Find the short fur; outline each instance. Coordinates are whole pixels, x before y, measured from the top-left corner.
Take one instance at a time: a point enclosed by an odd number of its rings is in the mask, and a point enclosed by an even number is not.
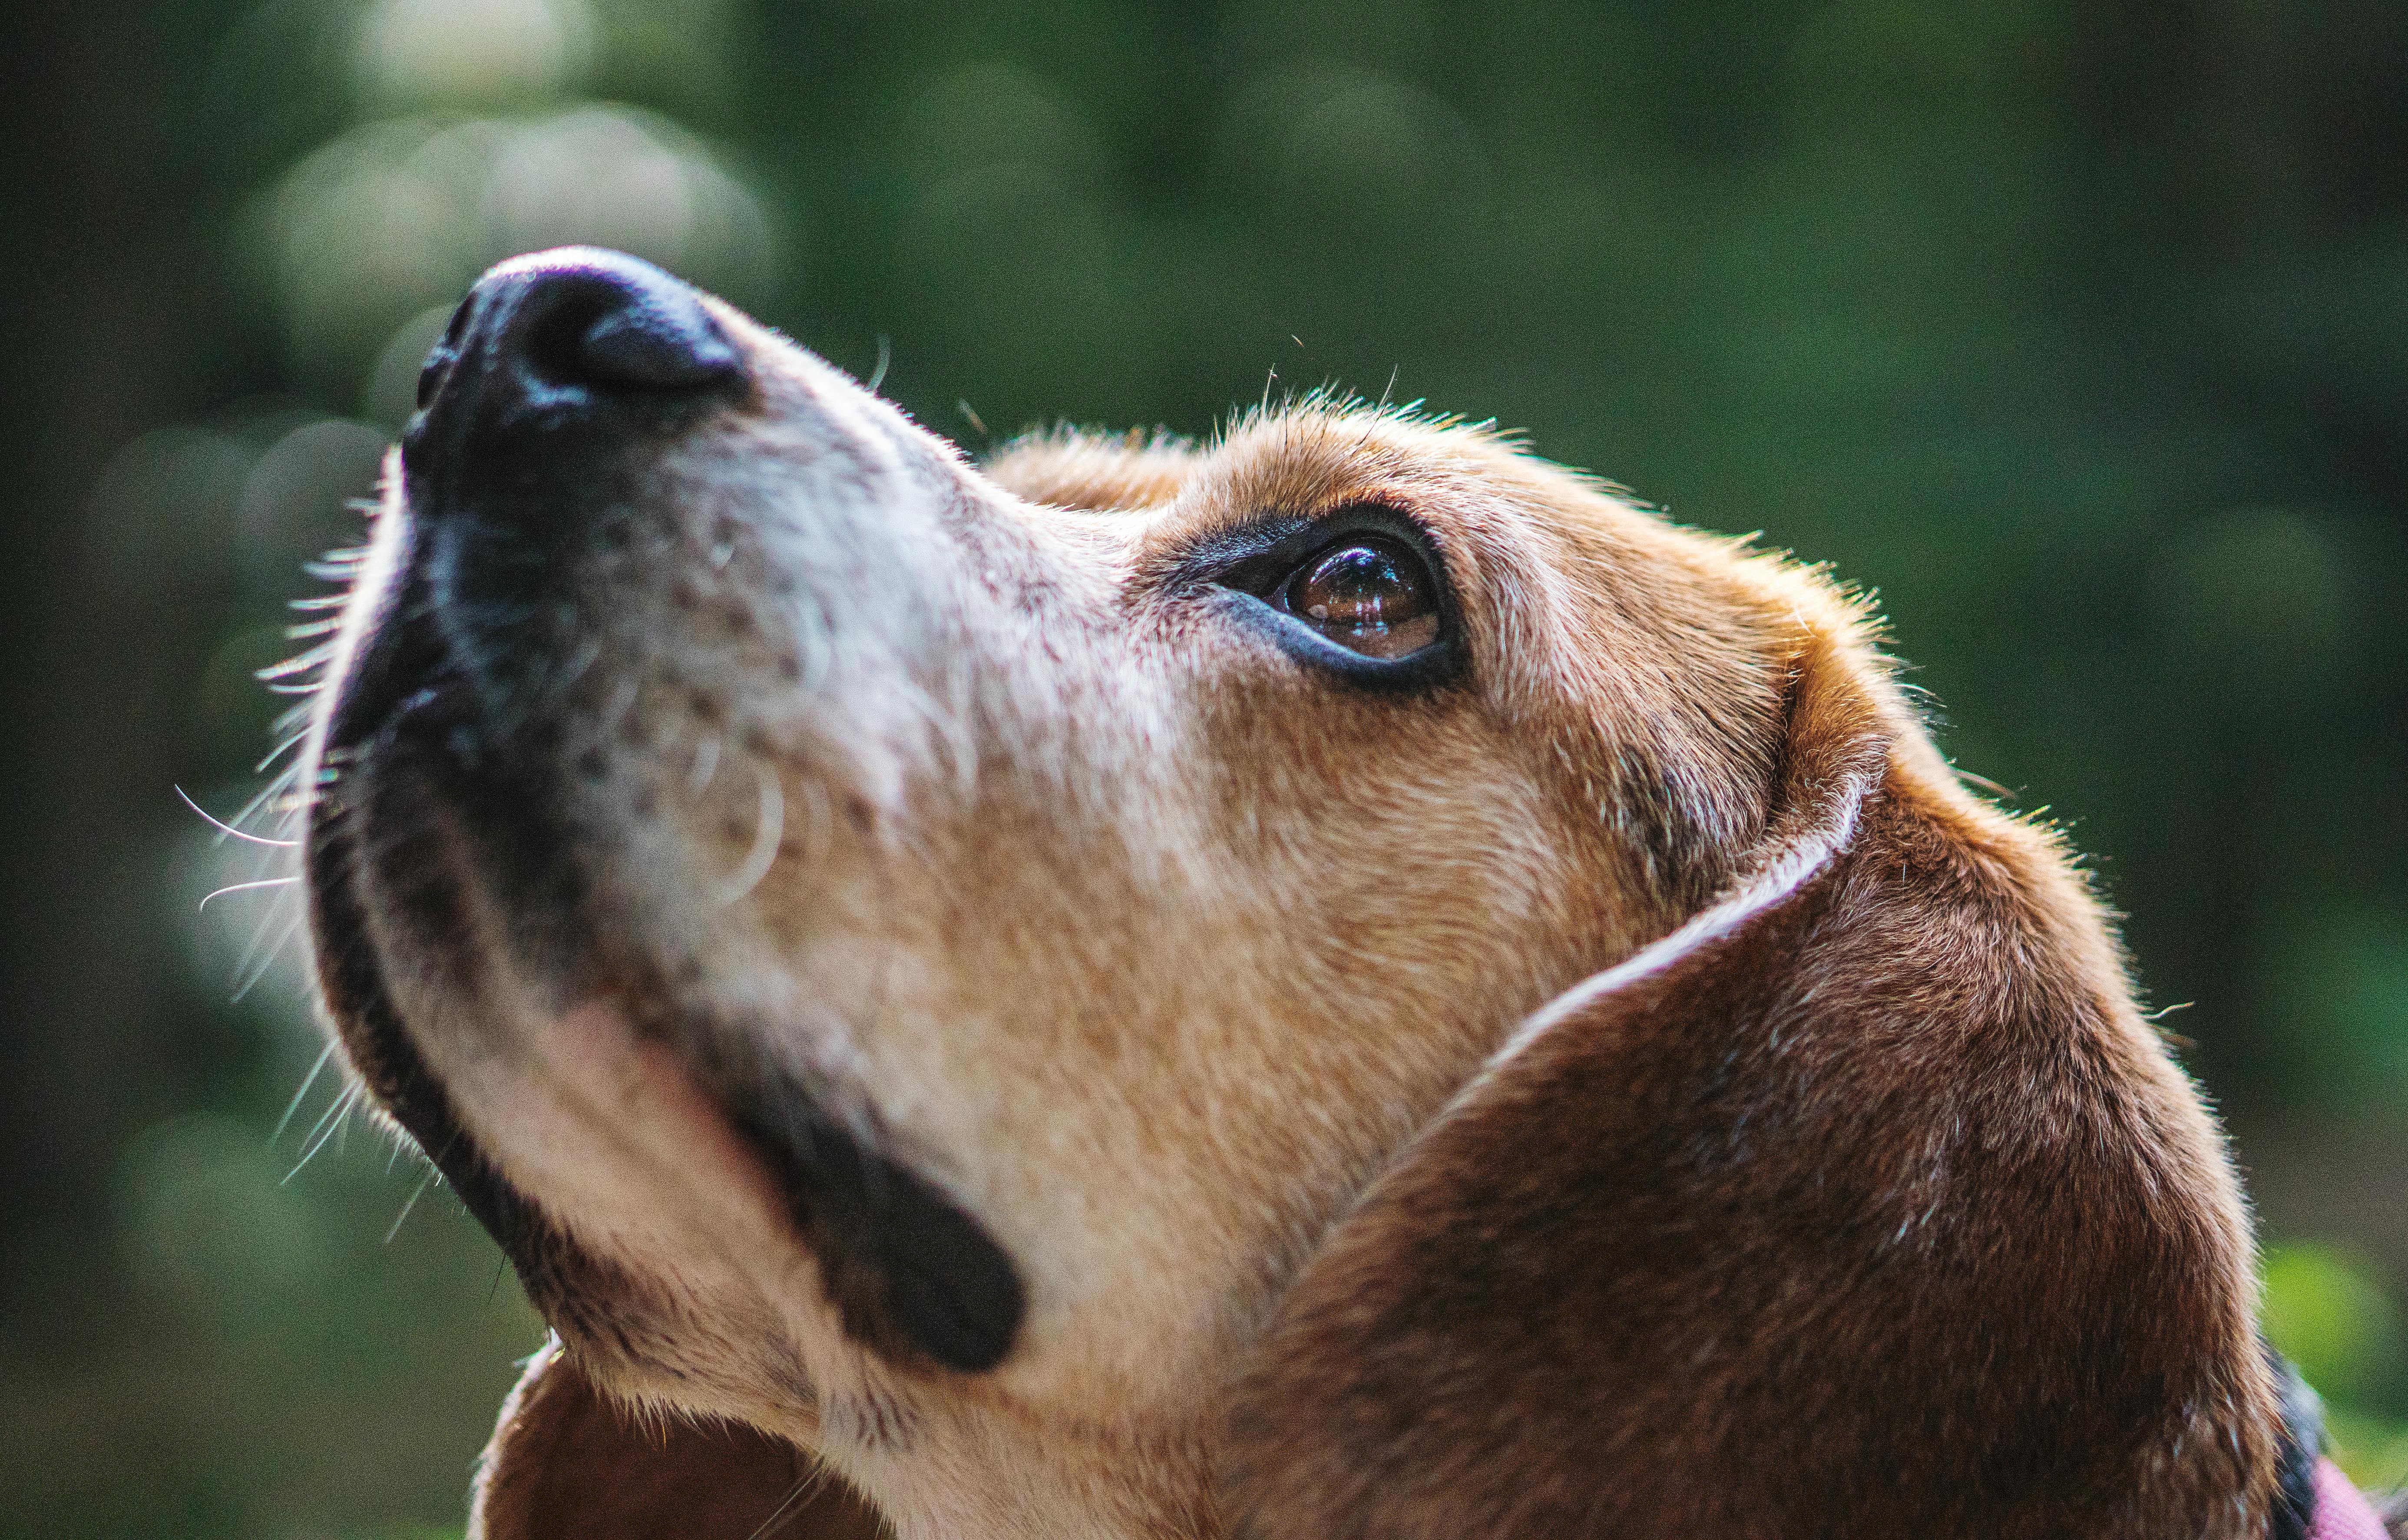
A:
[[[788,1536],[1004,1537],[2263,1536],[2276,1497],[2279,1391],[2256,1343],[2250,1234],[2220,1134],[2133,1001],[2103,917],[2055,836],[1971,795],[1939,758],[1852,602],[1813,571],[1670,524],[1485,431],[1318,397],[1244,417],[1214,444],[1055,432],[973,464],[824,364],[716,306],[751,374],[747,397],[610,451],[607,498],[563,482],[558,603],[507,638],[424,581],[464,487],[408,460],[394,476],[317,731],[311,854],[322,975],[353,1059],[502,1236],[561,1336],[509,1406],[481,1478],[476,1533],[748,1534],[817,1461],[829,1483],[784,1513]],[[1446,562],[1466,662],[1429,691],[1384,695],[1321,677],[1239,627],[1196,563],[1226,531],[1369,505],[1417,522]],[[791,1209],[752,1134],[780,1107],[921,1183],[1008,1258],[1025,1312],[994,1367],[938,1362],[849,1305],[848,1262]],[[443,791],[368,720],[412,602],[440,621],[477,754],[511,766],[507,818]]]

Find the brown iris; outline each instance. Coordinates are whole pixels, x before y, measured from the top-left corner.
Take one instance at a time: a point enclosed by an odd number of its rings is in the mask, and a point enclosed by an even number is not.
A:
[[[1440,625],[1434,583],[1422,558],[1401,542],[1383,536],[1367,535],[1351,537],[1311,559],[1283,584],[1277,594],[1280,606],[1339,644],[1372,658],[1394,659],[1414,651],[1436,640]]]

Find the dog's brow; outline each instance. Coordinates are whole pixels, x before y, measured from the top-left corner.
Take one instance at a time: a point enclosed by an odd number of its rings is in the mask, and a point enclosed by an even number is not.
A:
[[[1145,535],[1143,565],[1182,563],[1228,540],[1251,544],[1257,532],[1284,533],[1351,506],[1371,504],[1408,510],[1412,500],[1401,494],[1399,467],[1356,435],[1271,431],[1266,436],[1235,441],[1190,482],[1185,493]],[[1339,426],[1328,420],[1310,420],[1324,429]]]

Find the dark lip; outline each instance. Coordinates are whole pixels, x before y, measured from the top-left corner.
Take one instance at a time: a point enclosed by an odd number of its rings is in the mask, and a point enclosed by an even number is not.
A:
[[[748,1077],[743,1090],[718,1097],[735,1128],[776,1178],[808,1246],[820,1260],[825,1287],[850,1335],[891,1359],[924,1358],[951,1370],[972,1373],[992,1369],[1010,1352],[1025,1312],[1025,1290],[1013,1262],[980,1223],[913,1169],[830,1119],[806,1089],[776,1074]]]
[[[372,1095],[413,1138],[475,1217],[515,1261],[559,1243],[557,1234],[528,1200],[506,1180],[464,1130],[445,1089],[425,1065],[389,991],[361,887],[369,852],[366,848],[365,761],[425,751],[427,736],[445,720],[465,720],[464,681],[456,679],[426,611],[423,579],[414,576],[382,602],[365,647],[335,688],[339,692],[324,728],[303,856],[317,979],[352,1064]]]
[[[413,565],[344,680],[329,719],[304,856],[320,983],[354,1065],[373,1095],[414,1138],[514,1264],[530,1296],[548,1316],[591,1318],[593,1302],[567,1298],[577,1280],[616,1276],[589,1257],[506,1178],[461,1124],[449,1094],[416,1047],[389,989],[364,886],[376,864],[376,903],[400,906],[446,967],[471,976],[476,968],[459,883],[480,880],[541,938],[569,993],[595,986],[581,920],[587,909],[563,833],[545,826],[540,780],[485,737],[479,693],[442,638],[424,582]],[[774,1179],[850,1335],[888,1358],[974,1373],[992,1368],[1009,1353],[1025,1312],[1025,1289],[1010,1259],[976,1220],[923,1176],[827,1116],[809,1089],[771,1072],[716,1073],[688,1054],[688,1070]],[[638,1018],[659,1020],[666,990],[629,981],[639,970],[613,969],[614,992],[638,991]],[[468,830],[475,877],[423,843],[442,840],[447,824]],[[670,1034],[693,1044],[710,1036],[671,1022]]]

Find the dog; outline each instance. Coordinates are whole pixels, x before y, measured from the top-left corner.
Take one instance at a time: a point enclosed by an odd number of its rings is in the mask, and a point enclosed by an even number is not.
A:
[[[479,281],[429,361],[357,567],[309,733],[305,864],[318,980],[351,1068],[496,1239],[555,1333],[506,1406],[473,1496],[474,1534],[953,1537],[2286,1536],[2373,1519],[2315,1450],[2311,1415],[2258,1340],[2250,1224],[2221,1133],[2136,1005],[2114,938],[2057,834],[1972,795],[1934,749],[1862,603],[1814,569],[1671,524],[1483,427],[1320,395],[1243,415],[1216,440],[1039,432],[976,463],[829,364],[652,266],[574,248],[509,262]]]

